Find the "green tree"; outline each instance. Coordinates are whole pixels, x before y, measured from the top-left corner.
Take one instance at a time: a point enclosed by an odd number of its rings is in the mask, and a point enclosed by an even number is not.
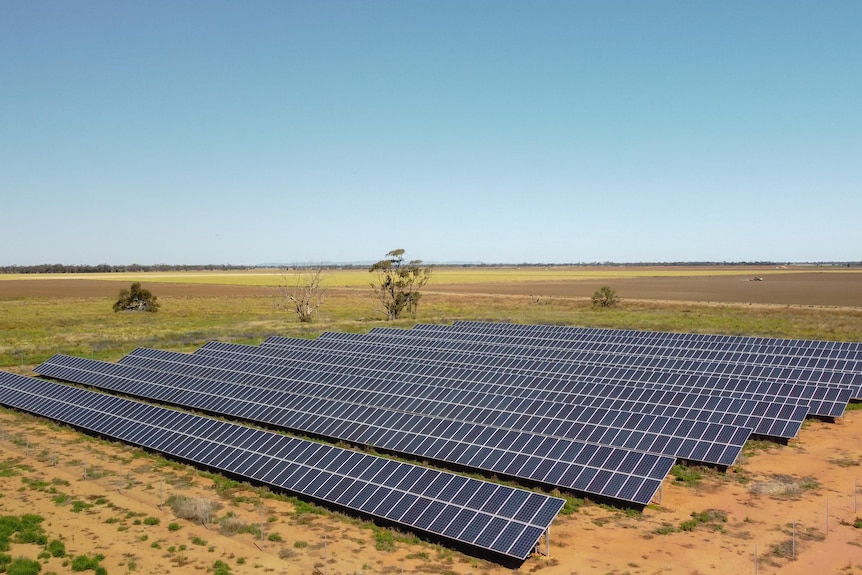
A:
[[[603,286],[592,295],[592,306],[599,308],[603,308],[612,307],[618,304],[619,300],[615,291],[608,286]]]
[[[368,272],[375,274],[376,279],[371,286],[387,320],[399,319],[405,311],[415,318],[421,294],[420,290],[430,279],[432,270],[431,266],[423,266],[421,260],[404,261],[404,249],[395,249],[386,254],[386,258],[372,265]]]
[[[125,311],[138,311],[157,312],[160,306],[156,297],[148,290],[142,288],[140,282],[133,282],[130,289],[122,289],[119,294],[118,299],[113,306],[114,312]]]

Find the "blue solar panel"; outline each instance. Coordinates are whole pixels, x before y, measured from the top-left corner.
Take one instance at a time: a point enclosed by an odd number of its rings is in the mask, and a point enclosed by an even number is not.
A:
[[[22,410],[140,446],[161,451],[166,454],[223,471],[239,474],[265,483],[366,513],[426,532],[449,538],[508,557],[525,560],[564,504],[564,500],[472,479],[480,489],[494,492],[496,504],[484,509],[484,505],[457,504],[437,493],[425,493],[410,484],[391,489],[370,483],[354,475],[344,475],[339,470],[345,461],[354,460],[360,467],[373,465],[381,460],[377,457],[193,415],[0,371],[0,404]],[[396,476],[428,476],[432,483],[455,479],[452,474],[387,460]],[[452,535],[452,518],[464,510],[470,514],[472,529],[469,533]],[[438,514],[451,520],[431,524],[423,518],[429,509],[449,511]],[[308,457],[285,458],[258,451],[264,446],[270,451],[296,453]],[[506,538],[490,537],[489,527],[515,535]],[[528,501],[538,501],[544,513],[538,513],[531,507],[525,510]],[[368,499],[358,499],[362,492]],[[517,504],[507,505],[510,498]]]
[[[698,462],[729,466],[736,459],[750,432],[740,432],[739,427],[716,423],[709,427],[685,426],[685,419],[665,414],[626,413],[601,407],[587,407],[557,402],[522,399],[510,401],[502,411],[500,394],[473,394],[474,405],[460,402],[458,389],[438,390],[428,385],[393,385],[405,379],[394,373],[361,378],[363,371],[349,370],[341,372],[353,376],[338,384],[310,385],[330,379],[327,374],[339,371],[315,371],[316,365],[310,364],[297,371],[305,378],[264,376],[258,373],[275,373],[266,366],[237,360],[227,364],[219,359],[152,350],[137,350],[135,357],[127,356],[122,364],[221,381],[242,381],[249,384],[286,391],[300,390],[304,393],[335,399],[350,397],[352,401],[380,407],[394,407],[401,411],[449,418],[499,427],[493,445],[504,444],[517,451],[544,435],[591,441],[644,451],[658,452],[693,461],[695,448],[706,457],[717,437],[729,437],[718,460]],[[662,436],[677,434],[680,428],[697,429],[697,433],[686,431],[686,437],[695,441],[691,446],[680,444],[676,452],[664,451],[655,447]],[[436,419],[420,431],[425,435],[435,436],[452,424],[451,419]],[[650,430],[631,442],[631,429]],[[530,432],[535,436],[503,432],[511,429]],[[483,407],[474,403],[481,398],[486,399]],[[553,411],[555,416],[544,415]]]
[[[786,382],[779,379],[757,379],[749,377],[751,371],[743,366],[729,370],[737,373],[729,376],[702,373],[692,370],[686,372],[650,367],[565,361],[559,360],[552,361],[502,354],[484,355],[474,351],[462,351],[459,344],[450,349],[440,349],[397,342],[399,337],[385,343],[372,343],[375,338],[345,333],[343,337],[331,337],[320,344],[320,354],[339,354],[360,357],[380,357],[438,365],[461,365],[498,373],[526,374],[524,376],[547,378],[561,382],[556,389],[566,382],[578,384],[604,382],[637,386],[648,386],[656,382],[676,384],[682,389],[704,394],[712,394],[714,389],[720,388],[722,393],[736,389],[742,394],[753,393],[752,387],[770,386],[771,393],[761,396],[743,396],[748,399],[800,404],[800,400],[809,406],[809,414],[826,417],[841,417],[852,394],[852,388],[844,384]],[[297,357],[312,357],[315,348],[292,349],[285,344],[271,345],[255,353],[272,361]],[[217,355],[221,344],[211,343],[198,350],[196,354]],[[826,390],[822,400],[811,400],[817,389]],[[531,388],[545,383],[532,380],[528,383]]]
[[[180,375],[159,373],[138,368],[64,356],[56,356],[37,368],[37,372],[53,378],[96,386],[132,395],[141,394],[142,382],[163,381],[153,387],[147,386],[146,397],[162,401],[167,397],[173,398],[172,402],[189,408],[202,409],[204,405],[211,405],[207,409],[218,413],[247,419],[251,409],[261,404],[253,398],[237,399],[243,395],[253,394],[260,391],[245,385],[223,383]],[[277,405],[271,405],[274,415],[265,420],[255,415],[257,422],[293,429],[421,457],[430,457],[424,442],[409,443],[427,438],[413,431],[433,419],[428,417],[385,410],[372,410],[360,405],[346,405],[344,414],[336,417],[328,414],[338,402],[294,395],[288,398],[286,393]],[[545,454],[531,453],[528,462],[515,474],[507,472],[511,457],[517,455],[504,445],[491,447],[469,443],[467,429],[484,433],[496,431],[485,426],[465,423],[452,429],[452,436],[437,438],[447,445],[447,450],[434,455],[439,460],[539,482],[534,472],[541,462],[549,459]],[[675,461],[673,457],[659,456],[658,464],[650,467],[636,499],[628,502],[644,505],[649,502]],[[590,465],[573,463],[568,460],[550,460],[564,465],[567,473],[576,478],[588,470]],[[574,483],[549,474],[541,481],[550,486],[571,489]],[[587,447],[583,442],[557,439],[578,453]],[[608,470],[613,474],[632,475],[632,470],[616,468]],[[590,493],[613,499],[617,493],[603,491]],[[206,404],[217,397],[216,405]],[[176,395],[182,389],[182,398]]]

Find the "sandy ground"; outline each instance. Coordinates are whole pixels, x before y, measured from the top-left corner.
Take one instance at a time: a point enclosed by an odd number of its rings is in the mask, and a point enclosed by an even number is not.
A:
[[[375,535],[368,524],[339,514],[296,514],[289,501],[260,497],[264,491],[241,487],[218,495],[211,482],[188,467],[170,464],[127,446],[91,439],[67,429],[9,411],[0,413],[0,457],[4,472],[0,474],[2,515],[40,514],[49,537],[63,539],[69,555],[102,553],[108,573],[204,573],[219,559],[231,567],[231,573],[262,573],[346,575],[356,573],[433,573],[502,575],[512,570],[428,543],[396,541],[394,550],[375,550]],[[517,570],[555,575],[590,574],[707,574],[711,573],[862,574],[862,529],[853,527],[855,517],[862,516],[862,495],[854,512],[854,480],[862,484],[862,410],[856,410],[835,423],[808,421],[799,438],[787,446],[762,443],[726,474],[709,470],[699,486],[685,486],[669,477],[661,493],[661,501],[638,515],[588,503],[575,514],[557,518],[550,533],[550,557],[535,556]],[[162,505],[172,494],[210,502],[214,521],[232,512],[243,524],[264,525],[264,540],[249,533],[222,534],[217,525],[177,518],[169,505]],[[682,532],[679,527],[695,513],[711,510],[714,520]],[[14,545],[10,555],[35,558],[42,549],[34,545]],[[42,572],[72,573],[67,562],[52,557]],[[791,558],[794,520],[796,524],[796,561]],[[92,506],[76,512],[74,500]],[[159,518],[159,525],[148,525],[147,517]],[[274,532],[281,541],[269,540]]]

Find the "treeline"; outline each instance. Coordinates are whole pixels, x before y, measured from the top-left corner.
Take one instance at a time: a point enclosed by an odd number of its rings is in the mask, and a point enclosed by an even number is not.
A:
[[[51,273],[60,274],[64,273],[73,274],[100,273],[143,272],[205,271],[218,271],[247,270],[251,267],[226,264],[186,265],[157,264],[153,265],[141,265],[137,264],[123,265],[112,265],[108,264],[88,265],[44,264],[26,266],[0,266],[0,273],[15,274],[34,274]]]

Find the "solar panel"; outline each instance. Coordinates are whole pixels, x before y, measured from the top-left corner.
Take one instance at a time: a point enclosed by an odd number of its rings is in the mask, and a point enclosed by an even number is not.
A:
[[[426,332],[377,328],[366,335],[326,333],[321,335],[321,340],[348,339],[378,342],[401,346],[417,346],[430,350],[468,350],[474,354],[511,358],[516,357],[540,361],[619,366],[633,368],[647,368],[651,370],[723,376],[742,376],[753,379],[844,387],[850,387],[853,397],[862,397],[862,371],[850,369],[852,363],[846,362],[841,364],[842,369],[836,369],[836,360],[791,357],[784,355],[756,355],[737,353],[721,354],[708,350],[669,348],[656,348],[645,351],[643,346],[617,344],[610,346],[603,346],[586,340],[550,340],[542,338],[532,338],[520,343],[501,343],[498,336],[471,333],[450,335],[450,332],[436,331],[429,337]],[[263,345],[278,345],[278,338],[271,338]]]
[[[655,386],[636,377],[645,373],[619,370],[601,377],[570,377],[552,373],[552,367],[539,374],[527,368],[490,366],[471,354],[441,354],[431,357],[421,348],[408,348],[370,342],[349,333],[346,340],[331,338],[314,346],[301,343],[293,347],[289,339],[281,338],[260,349],[216,343],[207,344],[195,354],[216,357],[229,357],[213,351],[234,351],[261,362],[295,365],[295,359],[324,362],[334,353],[342,359],[341,364],[351,357],[373,357],[391,361],[376,360],[372,366],[364,366],[362,370],[403,371],[413,373],[403,362],[439,365],[444,368],[425,379],[443,386],[473,389],[475,382],[492,374],[510,374],[521,373],[531,377],[518,384],[516,378],[501,375],[495,382],[495,393],[588,406],[606,405],[602,400],[613,398],[650,398],[645,401],[623,407],[617,404],[617,409],[750,427],[755,434],[784,440],[796,437],[805,417],[812,409],[812,400],[798,397],[800,393],[773,394],[765,393],[756,394],[740,389],[735,402],[725,401],[725,397],[699,385],[697,379],[689,377],[679,383],[660,387],[664,394],[648,391]],[[850,394],[844,392],[842,401],[827,402],[829,398],[839,399],[842,395],[837,389],[826,393],[823,400],[813,400],[815,412],[833,415],[842,414]],[[752,387],[752,383],[739,381],[740,386]],[[674,404],[668,405],[669,397],[673,398]],[[132,361],[125,357],[121,362]],[[137,349],[130,356],[140,353]],[[725,385],[721,391],[729,391]],[[668,407],[680,407],[672,411]]]
[[[531,451],[513,451],[511,445],[529,444],[530,434],[488,426],[408,413],[395,409],[373,409],[368,406],[316,396],[295,394],[241,384],[220,382],[65,356],[55,356],[34,370],[42,375],[230,416],[411,455],[473,468],[496,474],[523,479],[541,484],[642,505],[648,504],[676,460],[671,457],[559,438],[549,438],[540,446],[534,445]]]
[[[547,348],[588,350],[595,352],[625,353],[631,355],[652,355],[758,366],[776,366],[796,370],[814,370],[812,377],[822,381],[825,376],[821,372],[828,372],[859,375],[862,371],[862,345],[855,342],[841,342],[687,334],[554,326],[508,326],[502,331],[492,326],[474,326],[459,323],[454,326],[417,326],[411,330],[398,330],[394,328],[375,328],[371,334],[397,335],[399,331],[414,337],[425,337],[479,340],[490,343],[529,345]],[[858,388],[858,378],[855,383],[842,382]]]
[[[693,391],[702,394],[738,394],[744,398],[800,405],[804,403],[808,405],[810,415],[825,417],[841,417],[852,394],[849,387],[816,383],[809,384],[756,379],[739,376],[731,377],[639,367],[545,360],[526,357],[520,358],[502,354],[484,355],[470,351],[471,345],[456,346],[452,349],[435,349],[429,345],[412,345],[387,342],[377,344],[377,349],[386,357],[397,357],[429,364],[453,365],[458,364],[469,365],[479,369],[503,373],[522,373],[533,377],[541,376],[540,384],[531,379],[530,386],[545,385],[551,380],[556,381],[555,390],[570,389],[569,384],[605,382],[644,387]],[[344,333],[344,337],[330,338],[319,344],[321,348],[344,353],[373,348],[373,342],[365,343],[365,336]],[[265,345],[257,354],[288,357],[277,352],[286,345]],[[212,342],[197,350],[196,354],[213,354],[212,349],[218,349],[220,344]],[[348,339],[353,345],[341,345],[332,339]],[[309,347],[306,352],[310,353],[317,347]]]
[[[0,404],[22,410],[221,471],[237,474],[274,487],[290,491],[426,533],[520,560],[526,559],[563,506],[565,500],[417,466],[181,412],[0,371]]]
[[[269,365],[237,360],[226,362],[220,359],[154,350],[139,349],[122,359],[122,364],[222,381],[243,382],[258,386],[292,391],[301,389],[302,393],[337,399],[348,395],[353,401],[376,407],[394,406],[401,411],[448,418],[551,437],[569,438],[638,450],[660,453],[695,462],[725,466],[733,464],[750,434],[750,429],[718,422],[706,425],[666,414],[637,413],[597,406],[587,406],[478,392],[464,393],[469,387],[462,385],[445,388],[418,382],[398,373],[372,374],[364,368],[345,368],[328,371],[313,364],[292,364],[290,369],[274,369]],[[344,376],[334,383],[332,375]]]

